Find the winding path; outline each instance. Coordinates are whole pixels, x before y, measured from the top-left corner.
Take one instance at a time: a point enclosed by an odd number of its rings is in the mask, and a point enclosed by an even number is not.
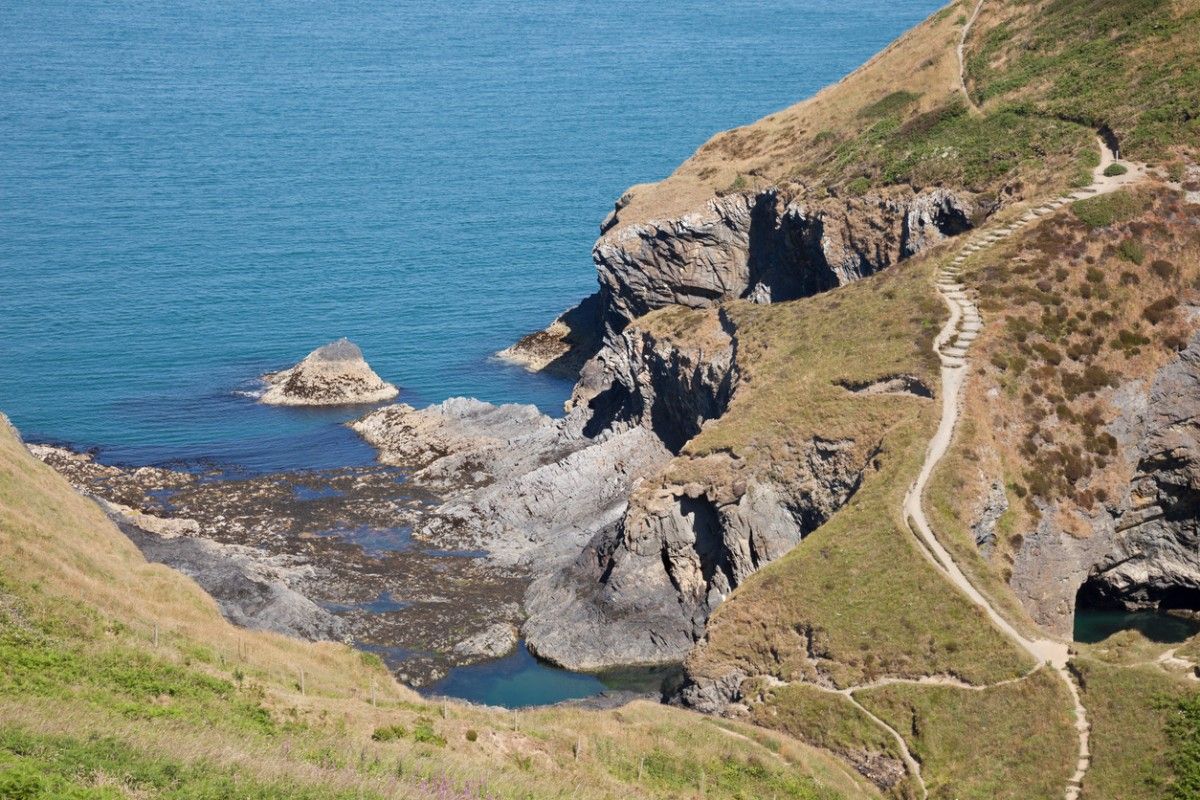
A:
[[[964,52],[966,40],[983,7],[984,0],[979,0],[974,10],[962,29],[956,50],[959,68],[959,85],[970,110],[974,113],[980,113],[980,109],[971,96],[967,88],[966,81]]]
[[[937,290],[950,311],[950,318],[935,339],[934,348],[941,360],[942,414],[939,425],[929,444],[922,470],[904,498],[903,512],[910,528],[924,546],[925,555],[944,576],[986,613],[993,624],[1039,663],[1048,663],[1059,673],[1072,698],[1079,744],[1076,768],[1065,790],[1065,800],[1076,800],[1090,762],[1089,737],[1090,728],[1077,686],[1067,666],[1070,656],[1069,644],[1060,640],[1048,638],[1031,639],[1023,635],[998,613],[989,600],[973,585],[933,533],[922,507],[922,497],[934,469],[947,452],[960,411],[961,391],[966,378],[968,350],[983,328],[983,321],[978,309],[960,282],[962,265],[971,256],[988,249],[1041,218],[1072,201],[1111,192],[1140,180],[1145,174],[1145,166],[1124,164],[1128,171],[1120,176],[1105,176],[1104,171],[1116,161],[1116,155],[1098,138],[1102,158],[1088,187],[1036,207],[1005,226],[978,233],[937,276]]]

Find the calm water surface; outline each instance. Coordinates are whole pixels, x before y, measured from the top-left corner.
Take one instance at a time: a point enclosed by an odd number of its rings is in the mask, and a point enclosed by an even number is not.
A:
[[[29,437],[100,447],[103,459],[136,464],[207,459],[253,471],[367,464],[374,453],[340,424],[361,412],[265,408],[249,397],[258,374],[293,362],[321,343],[345,335],[358,342],[377,371],[403,388],[402,400],[418,405],[461,394],[558,410],[569,386],[498,364],[489,356],[593,290],[595,279],[589,256],[598,223],[627,185],[663,177],[711,134],[778,110],[843,75],[938,6],[933,0],[726,0],[678,0],[674,3],[464,0],[458,2],[265,0],[43,0],[5,5],[0,48],[0,406]]]
[[[1179,643],[1200,632],[1200,620],[1149,611],[1129,612],[1116,610],[1078,609],[1075,616],[1073,637],[1075,641],[1090,644],[1098,643],[1123,630],[1136,630],[1152,641],[1160,643]]]

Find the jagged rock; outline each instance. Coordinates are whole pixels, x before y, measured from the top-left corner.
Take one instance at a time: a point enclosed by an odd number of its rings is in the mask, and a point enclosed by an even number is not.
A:
[[[600,319],[601,299],[598,291],[562,314],[544,330],[533,332],[523,337],[515,344],[497,353],[499,358],[524,367],[530,371],[573,377],[577,375],[584,364],[600,349]]]
[[[711,456],[695,473],[725,477],[712,484],[642,484],[618,526],[602,531],[573,563],[534,582],[526,596],[527,621],[523,631],[529,645],[539,656],[573,669],[594,669],[626,663],[659,663],[679,661],[701,637],[709,615],[745,578],[772,560],[782,556],[844,504],[858,487],[867,464],[852,457],[847,443],[810,442],[798,483],[804,491],[790,491],[741,473],[729,455]]]
[[[652,310],[673,304],[706,308],[737,297],[769,302],[806,296],[845,284],[876,272],[970,227],[971,202],[947,190],[807,202],[785,200],[774,187],[755,194],[738,193],[712,198],[703,208],[675,219],[627,225],[608,232],[596,243],[593,253],[601,284],[602,319],[609,339],[631,321]]]
[[[522,461],[535,461],[560,438],[560,425],[531,405],[506,404],[498,406],[471,398],[456,397],[420,410],[405,404],[384,407],[351,424],[352,428],[380,451],[379,458],[382,462],[414,469],[416,477],[427,484],[448,485],[474,485],[491,481],[499,473],[513,469]]]
[[[513,650],[516,646],[518,641],[517,630],[511,623],[496,623],[455,645],[454,652],[459,655],[472,657],[497,658],[505,655]]]
[[[1007,497],[1003,483],[993,479],[989,491],[975,517],[975,521],[971,526],[972,531],[976,545],[985,557],[989,557],[995,545],[996,539],[996,527],[999,520],[1009,508]]]
[[[276,405],[309,406],[363,404],[381,402],[394,398],[398,393],[396,387],[383,381],[367,364],[360,349],[347,339],[342,338],[313,351],[294,367],[262,376],[268,388],[260,399],[261,403]]]
[[[146,531],[116,516],[117,525],[138,547],[148,560],[168,565],[195,580],[217,603],[225,617],[235,624],[247,628],[273,631],[310,640],[345,640],[346,629],[343,621],[293,588],[292,584],[312,579],[313,568],[289,556],[272,556],[256,548],[218,543],[207,539],[188,537],[167,538]]]

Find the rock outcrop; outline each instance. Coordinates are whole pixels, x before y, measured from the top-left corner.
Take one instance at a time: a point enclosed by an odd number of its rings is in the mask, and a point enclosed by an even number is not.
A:
[[[1038,528],[1028,535],[1016,557],[1011,584],[1036,621],[1060,633],[1070,633],[1078,590],[1088,602],[1132,608],[1195,607],[1200,599],[1200,337],[1197,333],[1177,359],[1159,371],[1149,385],[1133,384],[1122,387],[1112,401],[1123,413],[1108,429],[1118,442],[1133,476],[1122,493],[1097,510],[1088,521],[1090,529],[1082,536],[1065,530],[1057,524],[1054,509],[1044,510]]]
[[[592,250],[601,286],[601,315],[609,338],[634,319],[664,306],[709,307],[731,299],[748,298],[760,303],[794,299],[843,285],[885,268],[971,226],[973,207],[968,199],[946,190],[810,202],[787,199],[775,188],[756,193],[737,193],[712,198],[702,209],[675,219],[617,226],[601,237]]]
[[[343,338],[314,350],[294,367],[262,376],[268,388],[259,400],[264,404],[298,406],[322,406],[378,403],[392,399],[398,394],[397,388],[381,379],[366,362],[360,349],[347,339]]]
[[[583,366],[600,349],[600,323],[601,297],[598,291],[562,314],[545,329],[528,334],[513,345],[497,353],[498,357],[532,371],[574,378]]]
[[[639,484],[619,525],[598,534],[578,558],[558,571],[535,581],[526,596],[526,637],[529,648],[542,657],[573,669],[595,669],[629,663],[653,664],[679,661],[703,635],[709,614],[751,574],[786,553],[848,501],[860,484],[869,461],[856,458],[853,443],[813,440],[799,458],[794,484],[784,487],[756,475],[731,455],[722,453],[691,460],[685,471],[706,477],[704,482],[673,483],[668,474]]]

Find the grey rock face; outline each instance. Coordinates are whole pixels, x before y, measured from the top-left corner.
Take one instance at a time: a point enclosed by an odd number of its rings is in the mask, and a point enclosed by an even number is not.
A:
[[[1084,585],[1089,599],[1141,608],[1181,606],[1195,607],[1200,598],[1200,337],[1198,333],[1176,360],[1159,371],[1149,386],[1124,386],[1112,400],[1124,413],[1109,427],[1130,463],[1132,477],[1123,495],[1091,517],[1091,534],[1084,539],[1071,536],[1053,527],[1053,508],[1044,512],[1038,529],[1026,539],[1015,561],[1012,585],[1037,621],[1063,633],[1069,632],[1078,589]]]
[[[971,526],[976,545],[986,558],[990,555],[996,543],[996,527],[1000,518],[1009,509],[1009,505],[1003,484],[999,481],[993,481],[981,507],[976,515],[975,521]]]
[[[702,209],[675,219],[626,226],[602,235],[592,252],[600,277],[603,320],[610,338],[632,320],[652,310],[674,304],[705,308],[733,298],[750,298],[759,303],[792,299],[839,286],[880,270],[970,226],[971,203],[958,195],[941,189],[916,195],[825,200],[818,203],[785,202],[773,188],[756,194],[733,194],[711,199]]]
[[[527,642],[540,656],[574,669],[595,669],[624,663],[660,663],[680,660],[702,636],[708,616],[746,577],[787,552],[846,502],[859,485],[867,462],[855,463],[845,443],[815,441],[809,444],[804,474],[798,477],[799,492],[750,477],[733,477],[729,483],[707,486],[666,484],[636,491],[619,525],[601,532],[574,562],[555,573],[536,580],[525,597],[529,619],[524,628]],[[711,474],[739,474],[733,464],[705,464]]]
[[[182,536],[170,538],[147,532],[117,518],[117,523],[122,530],[138,547],[148,560],[165,564],[192,578],[216,601],[225,617],[235,624],[246,628],[267,630],[311,640],[343,640],[347,635],[344,622],[293,588],[291,584],[312,578],[312,567],[282,556],[271,556],[254,548],[222,544],[205,539]]]
[[[518,640],[517,631],[510,623],[497,623],[484,630],[460,642],[455,646],[454,650],[458,655],[486,658],[496,658],[507,654],[515,648]]]

